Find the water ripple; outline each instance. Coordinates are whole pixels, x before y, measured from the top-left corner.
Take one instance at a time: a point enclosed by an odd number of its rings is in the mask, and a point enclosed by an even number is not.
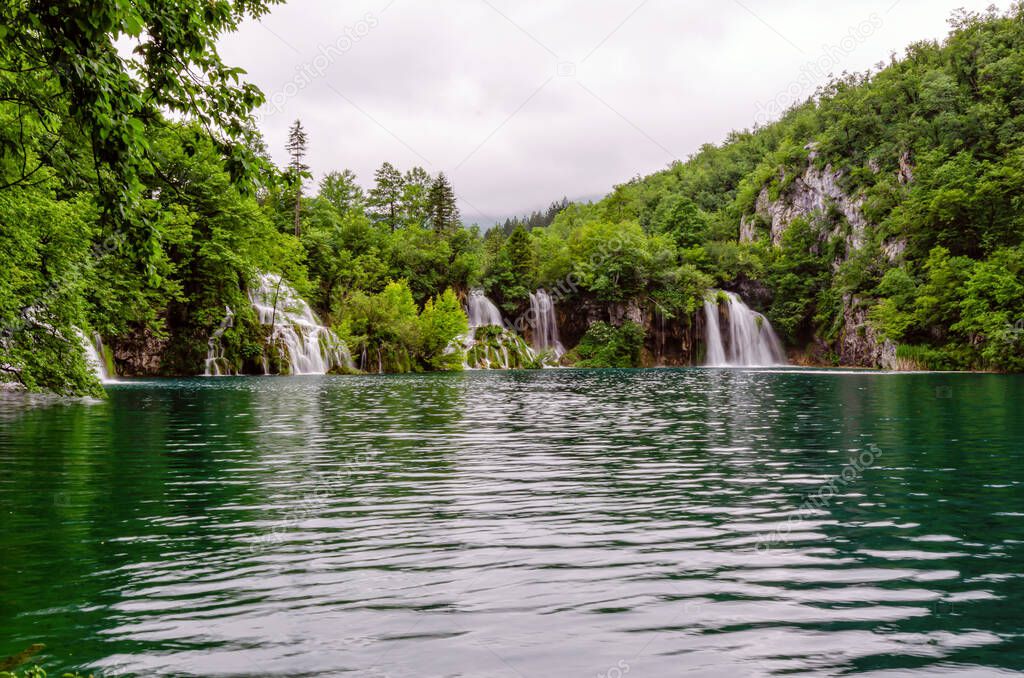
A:
[[[878,675],[1010,675],[1024,670],[1024,522],[1024,411],[1024,381],[990,375],[913,375],[793,370],[556,372],[387,377],[196,380],[116,384],[107,403],[4,405],[0,441],[0,627],[0,656],[45,641],[49,669],[79,668],[103,675],[471,676]]]

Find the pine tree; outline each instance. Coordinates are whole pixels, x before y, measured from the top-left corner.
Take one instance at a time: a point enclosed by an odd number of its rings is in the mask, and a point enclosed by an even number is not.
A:
[[[301,235],[301,213],[302,183],[303,177],[308,174],[309,168],[304,162],[307,149],[307,136],[300,120],[296,120],[289,131],[289,138],[286,147],[290,155],[289,169],[295,188],[294,225],[296,238]]]
[[[532,265],[532,250],[530,238],[527,230],[523,225],[519,225],[513,231],[505,242],[505,249],[508,255],[511,269],[517,285],[528,287],[528,281]]]
[[[429,196],[429,205],[430,221],[435,232],[449,234],[455,231],[460,225],[460,216],[453,187],[444,174],[440,172],[431,186]]]
[[[405,183],[401,174],[395,167],[386,161],[375,173],[375,187],[370,190],[368,203],[376,219],[380,222],[388,224],[392,232],[396,231],[401,222],[402,214],[402,201]]]

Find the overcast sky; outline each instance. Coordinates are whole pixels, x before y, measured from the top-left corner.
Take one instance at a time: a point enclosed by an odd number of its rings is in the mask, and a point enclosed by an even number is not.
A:
[[[405,170],[417,164],[434,173],[444,170],[454,182],[465,221],[484,224],[539,208],[564,195],[574,199],[602,196],[615,184],[662,168],[675,159],[684,159],[706,142],[720,143],[730,131],[773,119],[796,98],[804,99],[833,72],[866,70],[916,40],[944,38],[954,8],[983,9],[991,0],[519,0],[289,0],[259,22],[250,22],[221,42],[222,57],[244,69],[269,98],[259,123],[274,158],[284,164],[287,128],[299,117],[310,134],[308,162],[317,178],[334,169],[352,168],[366,187],[383,160]]]

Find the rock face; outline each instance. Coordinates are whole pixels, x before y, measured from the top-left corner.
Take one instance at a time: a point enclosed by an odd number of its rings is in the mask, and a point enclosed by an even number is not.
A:
[[[896,345],[890,341],[883,341],[869,323],[867,318],[868,308],[862,304],[860,298],[847,296],[844,300],[844,324],[837,343],[836,352],[842,365],[848,366],[871,367],[894,370],[899,368],[896,358]]]
[[[593,323],[604,322],[617,326],[628,320],[646,327],[648,320],[645,311],[636,300],[620,303],[606,303],[591,299],[580,301],[574,300],[571,305],[560,303],[556,304],[556,312],[563,343],[568,347],[576,346]]]
[[[754,214],[742,217],[740,227],[740,241],[753,241],[758,237],[758,226],[768,229],[772,244],[779,246],[786,231],[796,220],[802,218],[814,223],[835,223],[830,217],[840,213],[850,227],[845,233],[847,255],[864,246],[870,224],[863,213],[864,195],[850,196],[842,188],[843,171],[834,169],[830,163],[820,168],[814,163],[818,156],[813,143],[805,147],[809,151],[807,168],[776,200],[772,200],[769,187],[763,188],[756,202]],[[860,299],[847,297],[844,301],[844,323],[839,338],[833,347],[826,347],[822,341],[810,353],[823,354],[834,351],[843,365],[899,369],[895,344],[880,339],[868,322],[867,310]],[[882,251],[891,262],[898,262],[907,247],[906,239],[893,239],[882,244]],[[897,178],[901,184],[908,184],[915,180],[911,155],[905,152],[900,156]],[[840,235],[839,226],[822,233],[822,238]],[[875,174],[881,171],[880,163],[874,161],[870,168]],[[744,298],[753,297],[755,291],[741,290]],[[836,269],[843,262],[836,261]]]
[[[913,164],[909,152],[904,152],[901,156],[899,162],[899,167],[898,178],[900,183],[905,185],[914,182],[914,177]]]
[[[817,168],[814,163],[816,152],[812,150],[809,157],[809,167],[793,183],[778,200],[772,201],[768,187],[763,188],[758,197],[754,215],[742,218],[740,230],[741,241],[753,241],[756,237],[756,226],[759,221],[769,224],[771,241],[776,246],[781,245],[783,235],[788,227],[798,218],[813,219],[827,215],[832,209],[838,210],[852,227],[847,239],[848,250],[859,249],[864,243],[864,235],[868,223],[863,214],[864,196],[849,197],[841,187],[842,171],[834,170],[830,164],[821,169]]]
[[[727,291],[733,292],[739,295],[748,306],[763,310],[770,306],[773,300],[772,292],[764,282],[751,280],[745,276],[739,276],[736,280],[731,283]]]
[[[579,303],[574,301],[571,307],[564,304],[557,305],[556,309],[562,340],[567,348],[576,346],[591,325],[596,322],[605,322],[618,327],[628,320],[638,324],[645,329],[646,336],[643,357],[644,367],[665,367],[688,366],[695,363],[697,343],[695,339],[696,326],[690,318],[666,318],[654,308],[642,304],[637,300],[615,303],[600,302],[596,300],[586,300]]]
[[[685,318],[667,319],[657,313],[653,313],[645,326],[646,338],[644,357],[645,367],[678,367],[696,365],[698,360],[699,330],[698,323],[690,322]]]
[[[164,357],[170,342],[166,339],[158,339],[148,332],[131,335],[109,343],[117,370],[118,375],[129,377],[143,377],[162,376],[164,371],[163,366]]]
[[[907,239],[902,238],[901,239],[891,240],[887,241],[882,247],[883,251],[889,260],[895,263],[904,253],[908,245]]]

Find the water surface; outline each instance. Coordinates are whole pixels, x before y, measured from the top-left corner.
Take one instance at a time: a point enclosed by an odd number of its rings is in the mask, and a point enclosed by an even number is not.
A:
[[[0,657],[45,642],[40,660],[47,669],[141,676],[572,676],[1009,675],[1024,669],[1024,378],[988,375],[899,375],[785,371],[673,370],[593,372],[557,371],[387,377],[187,380],[113,385],[106,403],[25,403],[20,397],[0,399]]]

